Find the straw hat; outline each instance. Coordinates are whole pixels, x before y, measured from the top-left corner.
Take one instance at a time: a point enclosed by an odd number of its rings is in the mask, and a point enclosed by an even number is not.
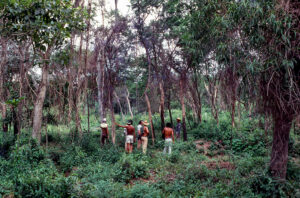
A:
[[[181,119],[179,117],[175,120],[181,121]]]
[[[146,119],[144,122],[143,120],[143,125],[148,126],[149,124]]]

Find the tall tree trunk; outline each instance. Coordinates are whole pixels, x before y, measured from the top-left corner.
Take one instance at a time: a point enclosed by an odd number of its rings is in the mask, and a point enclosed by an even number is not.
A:
[[[130,113],[132,120],[133,118],[133,114],[130,102],[129,97],[130,96],[128,88],[126,86],[126,99],[128,107],[128,109]]]
[[[288,157],[288,146],[290,130],[292,125],[292,117],[290,114],[286,114],[282,112],[279,112],[278,115],[273,115],[274,122],[273,141],[272,146],[272,150],[270,164],[270,170],[273,177],[281,180],[285,180],[286,176]]]
[[[155,143],[155,135],[153,123],[152,119],[151,106],[149,98],[147,93],[145,91],[145,98],[147,106],[149,120],[150,124],[152,137],[152,142],[154,146]]]
[[[164,95],[164,92],[163,83],[161,82],[159,82],[159,87],[161,96],[160,99],[160,109],[161,125],[161,130],[163,130],[165,126],[164,111],[165,93]]]
[[[196,88],[197,89],[196,85],[195,87],[195,82],[193,82],[194,86],[193,86],[188,82],[187,81],[189,89],[189,90],[191,94],[191,97],[193,101],[193,110],[194,110],[196,115],[199,122],[200,124],[201,122],[201,118],[202,120],[201,113],[201,105],[198,99]]]
[[[167,102],[168,106],[168,109],[169,113],[170,121],[172,125],[173,126],[174,126],[173,123],[172,113],[171,108],[171,90],[169,90],[168,99],[168,104]]]
[[[104,117],[104,113],[103,102],[104,95],[103,97],[104,91],[103,93],[104,89],[104,56],[102,51],[101,53],[101,57],[99,61],[97,59],[97,77],[96,79],[97,83],[98,97],[99,113],[101,122]]]
[[[236,100],[235,93],[233,93],[231,101],[231,124],[234,129],[235,125],[235,108],[236,104],[235,106]]]
[[[115,118],[113,104],[113,96],[112,94],[113,90],[111,89],[109,89],[109,104],[110,108],[111,120],[112,123],[111,134],[113,144],[115,144],[116,135],[115,124]]]
[[[14,132],[14,136],[18,135],[19,133],[19,124],[16,111],[14,106],[13,108],[12,106],[12,116],[13,124]]]
[[[72,119],[72,112],[74,104],[73,93],[73,70],[74,48],[73,44],[75,35],[73,32],[70,41],[70,55],[69,59],[70,63],[68,71],[68,90],[68,123],[70,123]]]
[[[215,81],[213,82],[208,81],[209,85],[208,86],[205,82],[204,85],[205,87],[210,99],[211,108],[211,112],[213,116],[217,123],[217,125],[219,125],[218,112],[218,110],[216,104],[217,100],[218,88]]]
[[[34,106],[33,125],[32,137],[38,141],[39,144],[41,141],[41,131],[43,112],[43,106],[46,94],[47,87],[48,83],[48,63],[45,62],[43,66],[42,73],[42,78],[39,87],[39,91],[38,91],[36,100]],[[47,52],[44,56],[44,61],[48,61],[49,57],[49,53]]]
[[[20,62],[19,79],[19,98],[22,98],[23,96],[24,91],[24,87],[25,81],[24,83],[25,75],[25,69],[24,67],[25,57],[23,49],[21,47],[19,48],[20,60],[21,58]],[[24,102],[25,101],[21,100],[18,105],[17,117],[18,123],[18,132],[20,132],[21,128],[22,120],[23,110]],[[27,53],[28,47],[25,48],[25,53]]]
[[[73,91],[73,81],[72,70],[70,67],[69,71],[68,82],[69,83],[68,88],[68,123],[70,123],[72,119],[72,113],[74,104]]]
[[[186,122],[186,113],[184,99],[184,79],[180,79],[180,99],[182,111],[182,122],[183,136],[183,140],[186,141],[187,141],[187,137]]]
[[[7,111],[5,93],[4,80],[5,82],[5,68],[7,60],[7,44],[5,39],[1,38],[2,50],[0,64],[0,102],[1,116],[3,121],[2,126],[3,132],[7,132],[8,130],[8,124],[4,121],[6,117]]]
[[[118,93],[114,92],[114,95],[117,101],[120,111],[122,120],[124,120],[124,115],[122,107],[120,100],[120,99],[117,94]]]
[[[197,105],[197,116],[200,124],[202,121],[202,105],[201,98],[201,94],[199,90],[198,81],[197,83],[197,78],[195,78],[194,80],[193,78],[193,83],[196,91],[197,97],[198,100],[196,101],[198,102]]]
[[[88,92],[87,97],[87,111],[88,115],[87,120],[88,118],[88,133],[90,133],[90,97]]]
[[[78,85],[76,93],[75,112],[76,126],[76,130],[79,134],[79,138],[80,140],[83,136],[83,134],[81,124],[80,110],[81,104],[82,87],[84,84],[85,83],[81,81],[83,80],[78,80],[82,82],[77,83],[79,84]]]

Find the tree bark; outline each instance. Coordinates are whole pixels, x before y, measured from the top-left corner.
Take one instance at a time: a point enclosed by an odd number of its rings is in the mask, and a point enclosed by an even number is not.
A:
[[[32,137],[38,141],[39,144],[41,141],[41,131],[43,112],[43,106],[46,94],[47,87],[48,83],[48,63],[45,62],[43,66],[42,73],[42,77],[37,96],[34,106],[33,125]],[[48,61],[49,57],[49,53],[47,52],[44,56],[44,61]]]
[[[164,95],[164,92],[163,83],[161,82],[159,82],[159,87],[161,96],[160,99],[160,109],[161,125],[161,130],[163,130],[165,126],[164,111],[165,93]]]
[[[97,83],[98,97],[99,113],[101,122],[104,117],[103,100],[104,82],[104,56],[102,51],[101,53],[101,57],[99,61],[97,59],[97,77],[96,79]]]
[[[129,97],[130,96],[128,88],[126,86],[126,99],[128,107],[128,109],[130,113],[132,120],[133,118],[133,114],[130,102]]]
[[[186,113],[184,101],[184,79],[180,79],[180,99],[182,111],[182,122],[183,136],[183,140],[186,141],[187,141],[187,136],[186,123],[185,119],[186,121]]]
[[[113,96],[111,92],[112,92],[114,91],[110,89],[109,92],[109,102],[110,110],[111,118],[112,126],[111,131],[112,143],[115,144],[116,135],[115,124],[115,118],[113,104]]]
[[[194,86],[192,86],[189,82],[188,84],[189,90],[191,94],[191,98],[192,98],[194,104],[193,106],[193,110],[194,110],[196,115],[199,122],[200,124],[202,119],[201,114],[201,110],[202,112],[201,108],[202,108],[200,103],[198,99],[197,93],[196,89],[198,88],[194,85],[198,83],[193,82]]]
[[[76,124],[76,129],[79,134],[79,138],[80,140],[83,136],[83,133],[81,125],[80,109],[81,103],[82,87],[84,84],[84,82],[83,81],[79,79],[78,88],[77,86],[76,97],[75,110],[76,116],[75,114]],[[80,73],[79,74],[80,76]]]
[[[147,93],[145,91],[145,98],[147,106],[149,120],[150,124],[152,137],[152,142],[154,146],[155,143],[155,135],[153,123],[152,119],[151,106],[149,98]]]
[[[219,125],[218,112],[218,110],[216,106],[217,98],[218,88],[215,81],[213,82],[208,81],[209,85],[208,86],[205,82],[204,85],[208,94],[210,98],[211,108],[211,112],[213,116],[217,123],[217,125]]]
[[[122,120],[124,120],[124,116],[123,109],[121,105],[120,99],[115,91],[114,90],[114,94],[113,94],[115,97],[117,101],[120,111]]]
[[[2,50],[0,65],[0,98],[1,116],[3,121],[2,126],[3,132],[7,132],[8,130],[8,124],[4,121],[6,117],[7,111],[5,94],[4,92],[5,88],[4,87],[5,67],[7,59],[7,47],[6,40],[2,39],[1,38]]]
[[[274,122],[273,141],[272,146],[272,150],[270,164],[270,170],[273,177],[278,179],[281,180],[285,180],[286,176],[288,157],[288,147],[290,130],[292,125],[292,116],[279,112],[280,116],[275,115],[274,117],[273,115]]]
[[[169,90],[168,99],[168,104],[167,102],[168,106],[168,109],[169,113],[170,121],[172,125],[173,126],[174,126],[173,123],[173,121],[171,109],[171,90]]]

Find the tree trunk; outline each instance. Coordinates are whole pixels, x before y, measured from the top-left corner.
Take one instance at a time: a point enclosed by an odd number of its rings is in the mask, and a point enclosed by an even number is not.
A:
[[[169,113],[170,121],[172,125],[172,128],[174,126],[173,123],[172,113],[171,110],[171,90],[169,91],[168,100],[168,109]]]
[[[87,95],[87,110],[88,116],[87,114],[88,118],[87,116],[88,122],[88,133],[90,133],[90,101],[89,92]]]
[[[96,77],[97,85],[98,95],[99,113],[101,122],[104,117],[103,100],[104,81],[104,57],[102,51],[101,53],[101,57],[98,63],[98,60],[97,63],[97,79]]]
[[[180,79],[180,99],[182,111],[182,122],[183,136],[183,140],[186,141],[187,141],[187,136],[186,123],[185,119],[186,121],[186,114],[185,110],[184,97],[184,80],[182,79]]]
[[[0,104],[1,116],[3,121],[2,126],[3,132],[7,132],[8,130],[8,124],[4,121],[6,117],[7,111],[5,93],[4,94],[5,87],[4,89],[5,68],[7,59],[6,52],[7,54],[7,49],[6,40],[2,39],[1,41],[2,47],[2,51],[0,63]]]
[[[43,112],[43,106],[46,94],[47,87],[48,81],[48,64],[46,63],[45,62],[42,71],[42,79],[39,87],[39,91],[38,91],[36,100],[34,105],[33,126],[32,137],[38,141],[39,144],[41,141],[41,131]],[[44,59],[45,61],[49,59],[49,55],[47,52],[44,56]]]
[[[202,121],[202,105],[201,98],[201,94],[198,87],[197,79],[194,79],[194,83],[193,81],[195,87],[198,99],[198,106],[197,110],[198,108],[197,112],[199,121],[200,124]]]
[[[116,135],[115,124],[115,118],[113,104],[113,97],[111,92],[113,92],[110,88],[109,93],[109,102],[110,110],[111,118],[112,126],[111,131],[112,143],[115,144]]]
[[[70,63],[69,67],[68,82],[69,83],[68,90],[68,108],[69,106],[68,113],[68,123],[70,123],[72,119],[72,110],[74,105],[73,92],[73,68],[74,48],[73,44],[74,38],[75,36],[73,32],[70,41],[70,55],[69,59]]]
[[[150,124],[152,137],[152,142],[154,146],[155,143],[155,135],[153,123],[152,119],[151,106],[149,98],[146,92],[145,93],[145,98],[147,106],[148,111],[148,115]]]
[[[16,111],[14,106],[13,108],[12,106],[12,116],[13,124],[14,132],[14,136],[18,135],[19,133],[19,124]]]
[[[79,80],[80,82],[79,81],[76,93],[76,101],[75,105],[76,121],[76,130],[79,134],[79,138],[80,140],[83,136],[83,133],[81,125],[80,108],[81,104],[82,88],[82,87],[84,84],[85,83],[81,81],[83,80]],[[80,73],[79,74],[80,76]]]
[[[282,115],[285,113],[279,112],[280,116],[275,115],[273,118],[274,118],[274,125],[273,138],[272,149],[270,165],[270,170],[273,177],[278,179],[281,180],[285,180],[286,176],[288,157],[288,147],[290,130],[292,125],[292,118],[293,117],[288,114]]]
[[[236,99],[235,94],[234,92],[232,97],[231,104],[231,124],[234,129],[235,126],[235,105]]]
[[[129,97],[130,96],[128,88],[126,86],[126,99],[128,107],[128,109],[130,113],[132,120],[133,118],[133,114],[130,102]]]
[[[164,111],[164,107],[165,97],[164,90],[162,82],[159,82],[159,87],[161,96],[160,99],[160,109],[161,125],[161,130],[163,130],[165,126]]]
[[[197,90],[196,92],[197,87],[194,85],[198,83],[196,83],[193,81],[194,86],[193,86],[189,83],[188,83],[190,94],[191,92],[191,97],[193,101],[193,108],[192,108],[196,115],[199,122],[200,124],[202,119],[201,114],[201,105],[199,101],[198,102]]]
[[[73,83],[72,70],[70,67],[69,71],[68,84],[69,82],[68,89],[68,123],[70,123],[72,119],[72,112],[74,104],[73,91]]]
[[[217,123],[217,125],[219,125],[218,112],[218,110],[216,106],[218,90],[218,88],[215,81],[214,82],[210,82],[209,80],[209,84],[208,86],[205,82],[204,85],[210,98],[211,108],[211,112],[213,116]]]
[[[120,100],[120,99],[115,91],[114,90],[114,95],[117,101],[120,111],[122,120],[124,120],[124,115]]]
[[[24,87],[25,81],[24,83],[25,75],[25,71],[24,67],[25,57],[23,49],[20,46],[19,50],[19,53],[21,57],[20,63],[19,80],[19,98],[22,98],[24,93]],[[22,131],[21,130],[22,118],[23,112],[24,100],[21,100],[18,105],[17,117],[18,123],[18,132]],[[25,52],[26,53],[28,49],[28,47],[27,46]]]

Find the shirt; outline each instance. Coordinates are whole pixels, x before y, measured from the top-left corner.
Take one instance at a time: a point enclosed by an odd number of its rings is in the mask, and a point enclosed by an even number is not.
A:
[[[142,137],[147,137],[149,135],[149,131],[147,127],[145,125],[144,127],[144,132]]]
[[[180,122],[178,123],[177,124],[175,129],[176,133],[180,133],[181,129],[181,123]]]
[[[104,123],[103,122],[100,126],[102,131],[102,136],[108,136],[108,125]]]
[[[135,128],[131,125],[127,125],[122,128],[126,128],[127,132],[127,135],[134,135],[135,131]]]
[[[137,127],[137,131],[139,135],[139,132],[141,132],[142,125],[140,123]]]

